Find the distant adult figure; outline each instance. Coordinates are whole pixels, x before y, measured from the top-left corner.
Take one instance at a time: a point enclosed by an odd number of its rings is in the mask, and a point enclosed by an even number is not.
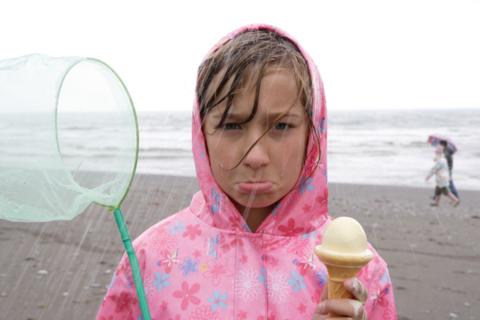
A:
[[[455,186],[454,185],[452,176],[453,164],[453,150],[447,147],[448,144],[446,140],[440,140],[439,143],[443,148],[444,152],[444,155],[447,162],[449,174],[449,186],[450,191],[454,194],[456,198],[459,198],[458,192]]]
[[[440,144],[436,146],[435,152],[434,165],[429,172],[426,178],[426,182],[435,174],[435,192],[434,201],[431,205],[436,207],[439,206],[439,202],[442,194],[446,196],[452,200],[451,204],[456,207],[461,201],[450,191],[448,187],[449,183],[449,172],[447,163],[446,158],[444,154],[444,147]]]

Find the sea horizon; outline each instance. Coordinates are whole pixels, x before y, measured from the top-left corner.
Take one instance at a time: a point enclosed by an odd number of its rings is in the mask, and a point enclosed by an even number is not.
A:
[[[458,151],[454,156],[453,177],[458,190],[480,190],[480,110],[466,108],[455,110],[451,109],[431,110],[399,110],[351,111],[339,110],[329,111],[327,126],[328,131],[327,157],[329,182],[375,185],[409,186],[433,188],[435,182],[425,183],[425,177],[433,164],[433,148],[427,143],[428,135],[435,134],[449,137],[458,146]],[[156,174],[195,177],[195,171],[191,147],[191,111],[166,112],[162,111],[137,112],[139,128],[139,157],[137,165],[137,172],[143,174]],[[110,120],[112,115],[99,113],[76,114],[71,117],[62,117],[62,121],[59,125],[59,134],[70,137],[76,143],[65,146],[63,157],[95,159],[95,171],[108,170],[108,152],[114,153],[122,148],[117,139],[109,139],[118,127],[111,121],[102,121],[107,116]],[[18,122],[5,120],[10,116],[0,117],[2,159],[0,161],[14,161],[20,157],[32,157],[36,151],[22,147],[19,139],[32,135],[31,123],[35,122],[35,114],[22,115],[22,123],[29,124],[22,127]],[[41,130],[49,131],[55,129],[43,126]],[[106,138],[93,139],[97,136]]]

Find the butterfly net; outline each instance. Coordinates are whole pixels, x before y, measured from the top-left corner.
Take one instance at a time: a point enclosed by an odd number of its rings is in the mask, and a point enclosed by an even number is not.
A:
[[[94,203],[113,208],[118,207],[127,193],[135,171],[138,154],[138,125],[133,105],[126,88],[116,73],[106,64],[96,59],[79,57],[55,58],[39,55],[30,55],[18,58],[0,61],[0,218],[13,221],[38,221],[69,220],[82,213],[89,204]]]

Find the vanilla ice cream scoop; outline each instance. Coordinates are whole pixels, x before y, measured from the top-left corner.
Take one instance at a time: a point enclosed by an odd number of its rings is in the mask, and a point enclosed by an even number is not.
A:
[[[315,252],[318,257],[325,265],[328,271],[329,278],[328,281],[328,299],[340,299],[344,298],[348,299],[352,298],[352,294],[346,290],[343,284],[344,279],[355,277],[359,270],[369,262],[373,258],[373,254],[368,248],[368,244],[366,235],[362,227],[355,219],[347,217],[339,217],[331,222],[327,227],[324,233],[322,244],[315,247]]]
[[[368,248],[368,244],[366,235],[362,227],[355,219],[347,217],[339,217],[331,222],[324,232],[322,244],[316,247],[315,251],[318,257],[326,264],[359,266],[362,266],[372,259],[373,254]]]

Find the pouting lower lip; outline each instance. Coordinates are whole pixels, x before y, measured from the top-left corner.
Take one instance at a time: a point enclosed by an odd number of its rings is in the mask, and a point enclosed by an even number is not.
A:
[[[264,193],[268,192],[272,189],[273,185],[271,182],[267,181],[262,181],[264,182],[243,182],[238,184],[238,190],[243,193],[253,193],[251,192],[260,193]]]

